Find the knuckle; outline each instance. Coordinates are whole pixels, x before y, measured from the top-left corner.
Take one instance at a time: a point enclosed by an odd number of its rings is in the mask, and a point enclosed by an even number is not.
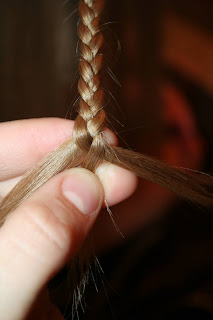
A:
[[[28,225],[29,223],[32,229],[33,227],[34,232],[38,233],[41,240],[42,239],[43,244],[45,242],[54,246],[60,249],[63,245],[63,243],[66,240],[65,235],[66,225],[61,223],[60,222],[56,217],[53,211],[46,205],[40,205],[36,204],[33,208],[31,207],[27,214],[27,219]]]
[[[50,206],[47,204],[31,204],[27,207],[25,207],[25,222],[28,226],[29,230],[38,235],[37,241],[39,240],[42,245],[50,247],[54,250],[61,251],[69,251],[76,246],[76,242],[80,240],[80,228],[76,228],[76,222],[74,218],[69,218],[72,217],[72,212],[58,199],[54,199]]]
[[[60,194],[44,200],[38,201],[35,197],[27,200],[6,219],[6,225],[7,235],[9,229],[9,242],[14,251],[15,252],[19,252],[21,256],[30,258],[37,263],[45,266],[51,264],[53,260],[58,261],[57,263],[62,263],[59,261],[65,261],[76,253],[81,246],[86,236],[86,230],[83,226],[85,222],[83,217],[76,212],[74,208],[61,199]]]

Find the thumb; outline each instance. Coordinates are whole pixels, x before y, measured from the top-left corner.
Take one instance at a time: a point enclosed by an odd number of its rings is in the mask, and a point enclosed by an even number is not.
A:
[[[5,319],[22,319],[25,315],[43,286],[67,261],[71,257],[75,254],[83,242],[94,222],[97,215],[101,208],[103,200],[103,191],[102,186],[97,177],[88,170],[79,168],[74,168],[61,173],[50,180],[25,201],[22,205],[9,215],[0,231],[0,314],[4,314]]]

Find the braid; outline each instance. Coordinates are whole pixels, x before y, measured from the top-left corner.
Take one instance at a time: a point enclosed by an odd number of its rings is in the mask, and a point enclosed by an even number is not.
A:
[[[80,24],[79,22],[78,32],[80,43],[81,58],[79,62],[79,66],[80,78],[78,84],[78,88],[81,99],[79,105],[79,114],[75,122],[73,137],[76,144],[80,148],[87,154],[82,166],[92,171],[93,171],[103,157],[104,151],[104,145],[102,133],[106,123],[106,114],[103,108],[104,106],[104,91],[101,85],[100,72],[103,60],[103,55],[99,53],[103,43],[103,36],[100,30],[100,20],[104,5],[104,0],[81,0],[79,6]],[[90,161],[91,155],[93,155],[93,162]]]
[[[80,96],[79,109],[79,114],[76,119],[72,136],[55,150],[44,158],[21,179],[21,180],[3,200],[0,204],[0,225],[3,224],[5,217],[34,192],[38,188],[52,177],[63,170],[81,165],[81,166],[94,172],[99,163],[104,160],[124,168],[133,172],[139,177],[158,184],[169,189],[178,195],[188,200],[204,206],[213,204],[213,199],[211,190],[213,183],[213,179],[207,175],[170,167],[154,158],[117,147],[112,147],[105,141],[102,133],[106,123],[106,114],[104,110],[104,91],[101,85],[101,80],[100,73],[103,62],[103,57],[100,52],[103,42],[103,36],[100,30],[100,21],[104,6],[104,0],[80,0],[79,7],[80,21],[78,29],[80,44],[81,57],[79,63],[80,80],[79,78],[78,88]]]

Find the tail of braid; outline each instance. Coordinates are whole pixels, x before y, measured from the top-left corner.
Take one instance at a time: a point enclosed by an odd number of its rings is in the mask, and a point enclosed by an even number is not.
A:
[[[79,104],[79,114],[76,120],[73,133],[74,142],[85,154],[85,158],[82,164],[82,166],[92,171],[94,171],[99,162],[104,158],[104,144],[102,132],[106,124],[106,114],[103,108],[104,106],[104,91],[101,85],[100,72],[103,61],[103,56],[100,52],[103,42],[103,36],[100,30],[100,20],[104,5],[104,0],[81,0],[79,4],[79,9],[80,21],[78,29],[78,33],[80,41],[80,47],[81,57],[79,61],[79,66],[80,78],[78,84],[78,88],[81,98]]]

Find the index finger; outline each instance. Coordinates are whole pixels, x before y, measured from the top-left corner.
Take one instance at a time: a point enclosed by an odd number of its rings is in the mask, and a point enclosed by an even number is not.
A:
[[[54,149],[65,140],[72,135],[74,121],[56,118],[44,118],[38,119],[20,120],[2,123],[0,125],[0,180],[6,180],[23,174],[49,152]]]
[[[43,118],[39,119],[34,119],[20,120],[2,123],[0,125],[0,181],[2,181],[23,175],[28,170],[34,165],[43,157],[54,149],[67,139],[72,136],[74,122],[75,121],[57,118]],[[107,130],[107,139],[110,144],[117,144],[116,137],[110,130]]]

